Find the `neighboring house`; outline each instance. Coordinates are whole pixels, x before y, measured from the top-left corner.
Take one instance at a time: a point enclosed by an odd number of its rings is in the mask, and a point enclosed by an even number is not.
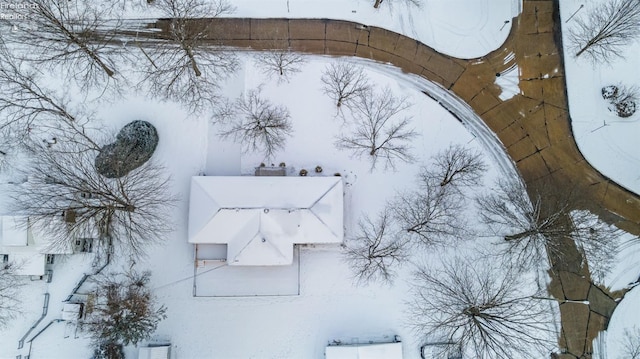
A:
[[[304,177],[292,176],[288,177],[216,176],[192,177],[189,210],[188,241],[199,247],[226,245],[226,255],[223,259],[231,266],[276,266],[291,265],[294,257],[294,246],[300,244],[325,243],[343,243],[343,183],[341,177]],[[197,257],[200,265],[206,265],[206,260]]]
[[[3,262],[15,265],[16,274],[20,275],[39,276],[45,275],[47,262],[52,263],[55,254],[69,254],[73,252],[70,247],[64,248],[52,247],[50,242],[45,233],[40,233],[29,226],[29,218],[25,216],[0,216],[0,258]]]

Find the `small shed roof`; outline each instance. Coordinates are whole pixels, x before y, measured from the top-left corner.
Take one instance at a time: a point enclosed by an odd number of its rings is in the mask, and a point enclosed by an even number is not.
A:
[[[291,264],[293,256],[292,250],[294,244],[311,243],[341,243],[343,238],[343,190],[341,177],[265,177],[230,176],[226,177],[192,177],[189,216],[189,242],[197,244],[228,244],[227,261],[230,265],[278,265]]]
[[[61,319],[68,321],[75,321],[79,319],[82,311],[82,304],[78,303],[64,303],[63,306],[62,312]]]
[[[170,346],[166,346],[141,347],[140,346],[138,353],[138,359],[170,359]]]
[[[399,341],[394,343],[385,343],[361,345],[350,345],[328,346],[326,347],[325,354],[326,359],[403,359],[402,349],[402,345]]]

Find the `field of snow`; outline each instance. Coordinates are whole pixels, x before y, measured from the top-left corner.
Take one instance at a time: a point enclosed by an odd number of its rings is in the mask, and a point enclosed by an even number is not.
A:
[[[149,120],[158,128],[160,142],[154,156],[163,162],[172,176],[174,189],[182,198],[174,213],[175,231],[166,242],[150,248],[146,260],[139,260],[136,267],[153,271],[152,286],[160,302],[168,307],[168,318],[161,322],[153,341],[171,340],[174,358],[195,358],[204,357],[245,358],[322,357],[326,344],[334,339],[350,343],[392,339],[396,334],[402,338],[405,358],[419,358],[419,348],[425,338],[416,337],[406,325],[405,302],[408,298],[408,283],[411,265],[403,266],[394,285],[356,286],[337,245],[300,249],[300,296],[284,297],[205,298],[192,296],[194,279],[194,247],[187,243],[188,194],[190,177],[216,168],[216,161],[207,161],[208,145],[219,143],[215,128],[211,128],[207,116],[190,117],[176,105],[153,102],[132,94],[121,101],[100,106],[97,116],[116,129],[135,119]],[[365,66],[367,75],[377,88],[389,87],[396,96],[404,96],[412,105],[406,114],[419,135],[413,143],[413,153],[418,160],[414,163],[398,163],[396,170],[371,169],[367,159],[354,159],[348,151],[336,150],[333,137],[339,132],[348,130],[349,125],[336,115],[336,106],[322,92],[319,78],[328,61],[335,61],[327,57],[309,57],[302,73],[293,76],[290,82],[279,84],[252,65],[251,54],[242,54],[243,69],[227,84],[232,94],[262,85],[264,96],[274,103],[288,106],[294,125],[294,133],[283,151],[278,152],[272,162],[286,162],[289,167],[311,169],[320,164],[327,173],[340,172],[348,184],[345,197],[346,235],[363,213],[374,215],[397,189],[411,188],[418,168],[428,157],[452,143],[460,144],[483,151],[491,169],[485,178],[488,184],[498,175],[513,176],[513,166],[495,140],[474,114],[435,86],[417,78],[404,75],[397,69],[369,61],[356,63]],[[67,263],[57,263],[52,284],[34,282],[25,288],[24,315],[1,334],[0,358],[13,358],[30,350],[32,358],[55,358],[86,357],[88,340],[65,323],[54,323],[34,341],[21,350],[16,349],[17,341],[42,312],[42,293],[48,291],[51,295],[48,315],[32,334],[54,319],[60,318],[61,303],[83,273],[90,271],[90,260],[72,256]],[[259,154],[249,153],[241,157],[241,172],[248,175],[265,158]],[[423,94],[422,89],[431,93],[465,121],[466,127],[435,101]],[[110,268],[129,267],[129,258],[120,258]],[[443,254],[437,251],[425,254],[423,260],[433,261]],[[127,354],[134,358],[135,347],[127,347]]]
[[[620,118],[607,109],[609,104],[601,95],[601,90],[604,86],[621,84],[637,86],[640,82],[640,72],[636,69],[640,68],[640,38],[630,42],[623,53],[624,57],[605,64],[594,64],[583,55],[578,58],[574,56],[575,51],[571,49],[568,34],[575,21],[567,19],[578,10],[575,17],[584,16],[591,9],[605,0],[587,2],[576,0],[562,0],[560,6],[562,24],[568,97],[573,131],[578,147],[587,160],[602,173],[624,187],[636,193],[640,193],[640,152],[637,147],[640,136],[640,110],[628,118]],[[583,3],[585,8],[579,9]]]

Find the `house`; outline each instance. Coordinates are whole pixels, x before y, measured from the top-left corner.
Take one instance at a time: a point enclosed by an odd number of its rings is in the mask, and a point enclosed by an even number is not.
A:
[[[198,176],[192,178],[190,196],[188,230],[188,241],[198,247],[222,245],[226,246],[226,263],[231,266],[280,266],[292,264],[295,245],[318,243],[341,243],[343,239],[343,183],[341,177],[328,177],[267,176],[263,177],[243,176]]]
[[[46,233],[42,233],[32,228],[29,224],[29,218],[26,216],[0,216],[0,258],[3,262],[15,265],[16,275],[43,276],[46,271],[45,269],[47,262],[52,263],[54,254],[68,254],[72,253],[71,248],[65,248],[53,247]]]

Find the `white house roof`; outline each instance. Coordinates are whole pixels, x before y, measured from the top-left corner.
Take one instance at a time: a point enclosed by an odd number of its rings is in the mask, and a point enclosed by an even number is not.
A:
[[[27,218],[23,216],[2,216],[0,221],[1,231],[0,243],[4,246],[26,246],[28,241],[28,235],[26,225],[25,226]]]
[[[45,274],[45,255],[40,253],[34,252],[16,252],[9,254],[9,263],[15,266],[15,275],[29,275],[40,276]]]
[[[211,176],[211,177],[192,177],[189,216],[189,242],[197,244],[227,244],[227,260],[230,265],[278,265],[291,264],[294,244],[311,243],[340,243],[343,239],[343,191],[341,177],[287,177]]]
[[[388,343],[374,344],[351,346],[352,345],[338,346],[327,346],[325,352],[325,358],[328,359],[403,359],[402,349],[402,345],[399,341],[395,343]]]

